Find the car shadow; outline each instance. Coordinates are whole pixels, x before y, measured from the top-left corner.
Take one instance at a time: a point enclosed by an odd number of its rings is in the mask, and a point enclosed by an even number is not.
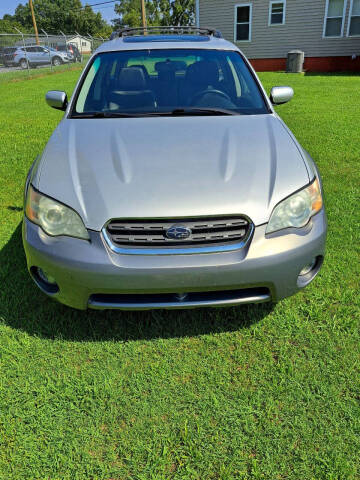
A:
[[[124,341],[163,338],[188,337],[212,333],[228,332],[246,328],[267,316],[273,309],[273,303],[218,309],[202,309],[171,311],[163,310],[139,312],[104,311],[78,311],[64,306],[46,297],[35,285],[27,272],[25,256],[22,243],[20,223],[10,239],[0,252],[0,320],[10,327],[26,332],[31,335],[49,339],[62,339],[72,341],[101,341],[105,340]]]

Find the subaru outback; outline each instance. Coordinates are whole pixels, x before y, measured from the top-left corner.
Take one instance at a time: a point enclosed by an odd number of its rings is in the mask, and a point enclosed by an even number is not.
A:
[[[285,103],[294,96],[291,87],[273,87],[268,97],[252,67],[240,50],[213,29],[175,28],[167,29],[125,29],[97,49],[90,59],[69,102],[65,92],[51,91],[46,94],[47,104],[65,113],[43,152],[34,162],[26,179],[23,239],[29,272],[38,287],[49,296],[76,309],[122,309],[185,308],[235,305],[279,300],[294,294],[309,284],[318,273],[323,263],[327,228],[320,175],[314,162],[274,110],[274,105]]]

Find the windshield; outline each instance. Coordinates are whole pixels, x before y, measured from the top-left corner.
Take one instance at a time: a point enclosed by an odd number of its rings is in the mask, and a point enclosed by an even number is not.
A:
[[[95,57],[77,94],[72,116],[102,117],[121,115],[158,115],[170,113],[198,113],[208,114],[215,110],[219,114],[259,114],[268,113],[264,99],[252,74],[239,53],[232,51],[188,49],[167,49],[161,50],[120,51],[99,54]]]

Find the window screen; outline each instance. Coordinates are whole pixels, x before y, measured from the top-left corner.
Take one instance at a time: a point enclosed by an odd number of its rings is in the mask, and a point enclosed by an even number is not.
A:
[[[327,5],[327,12],[325,22],[325,37],[338,37],[342,36],[343,24],[344,4],[344,0],[328,0]]]
[[[285,7],[284,2],[271,2],[270,7],[270,16],[269,20],[270,25],[273,25],[284,24],[284,13]]]
[[[349,36],[360,36],[360,0],[353,0],[352,10],[350,15]]]
[[[245,5],[240,5],[236,7],[236,41],[249,41],[251,36],[251,7],[250,3]]]

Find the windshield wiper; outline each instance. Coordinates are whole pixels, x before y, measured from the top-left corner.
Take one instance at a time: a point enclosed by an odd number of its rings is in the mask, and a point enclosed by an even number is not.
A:
[[[175,109],[171,111],[165,112],[146,112],[132,113],[108,112],[110,111],[100,112],[74,113],[70,118],[87,119],[112,118],[137,118],[144,117],[167,116],[185,116],[204,115],[208,116],[213,115],[215,116],[220,115],[240,115],[240,113],[235,111],[225,109],[215,108],[193,108],[181,108]]]
[[[93,119],[100,118],[127,118],[143,116],[142,114],[119,113],[111,112],[90,112],[88,113],[74,114],[70,117],[72,118],[87,119],[95,118]]]
[[[200,108],[196,107],[194,108],[182,108],[176,109],[171,112],[171,114],[175,116],[200,115],[240,115],[240,113],[236,111],[226,109],[218,108]]]

